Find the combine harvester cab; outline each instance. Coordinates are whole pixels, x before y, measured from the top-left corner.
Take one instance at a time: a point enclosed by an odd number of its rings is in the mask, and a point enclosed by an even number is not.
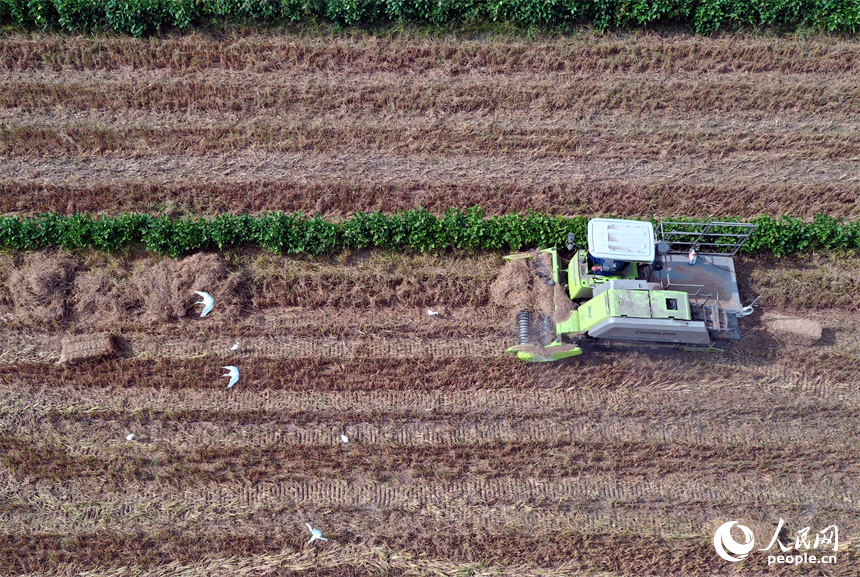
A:
[[[522,308],[517,317],[519,344],[507,350],[525,361],[536,362],[554,361],[578,355],[590,347],[677,347],[706,350],[723,343],[740,338],[738,319],[752,312],[752,306],[741,307],[733,258],[756,227],[746,223],[705,223],[663,222],[655,229],[651,222],[598,218],[588,222],[588,249],[577,246],[573,234],[569,235],[567,250],[561,253],[556,248],[505,257],[509,260],[528,259],[534,272],[534,283],[542,282],[552,289],[552,303],[530,304],[544,313]]]

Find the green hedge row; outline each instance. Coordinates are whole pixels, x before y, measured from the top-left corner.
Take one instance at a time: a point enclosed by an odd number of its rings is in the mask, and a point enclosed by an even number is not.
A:
[[[113,217],[96,217],[86,214],[68,216],[44,215],[34,218],[0,217],[0,246],[20,250],[37,250],[50,247],[76,248],[91,247],[105,251],[114,251],[136,242],[143,242],[148,250],[175,257],[198,251],[221,250],[242,245],[258,245],[275,252],[325,254],[347,247],[375,247],[398,249],[408,246],[420,251],[453,248],[472,248],[489,250],[512,249],[528,246],[554,244],[571,230],[584,234],[586,217],[564,218],[538,214],[511,214],[487,218],[479,206],[464,210],[452,209],[439,218],[423,208],[386,215],[379,212],[359,213],[342,222],[332,222],[320,217],[307,217],[301,214],[265,213],[257,216],[224,214],[213,219],[191,218],[175,219],[170,217],[130,214]]]
[[[632,27],[656,24],[670,24],[686,26],[700,34],[708,34],[720,28],[746,26],[773,26],[791,29],[806,27],[830,31],[856,32],[860,26],[860,0],[0,0],[0,22],[12,21],[29,28],[57,28],[69,31],[110,30],[139,37],[170,27],[186,29],[213,18],[263,22],[281,22],[313,19],[330,21],[343,25],[356,25],[387,21],[412,22],[435,25],[472,21],[511,22],[519,25],[556,26],[589,23],[601,31],[611,27]]]
[[[441,217],[421,208],[387,215],[378,212],[357,213],[347,220],[333,222],[323,218],[276,212],[257,215],[221,215],[213,219],[185,218],[131,214],[109,217],[80,214],[70,216],[46,215],[30,218],[0,217],[0,247],[21,250],[38,250],[51,247],[74,248],[94,248],[104,251],[113,251],[143,242],[148,250],[176,258],[197,251],[223,250],[242,245],[257,245],[275,252],[320,255],[347,248],[377,247],[397,250],[409,247],[421,251],[461,248],[513,251],[531,247],[564,246],[569,231],[575,233],[578,239],[586,239],[587,217],[557,217],[539,213],[486,216],[480,206],[467,209],[450,209]],[[782,256],[810,249],[860,248],[860,222],[844,221],[818,214],[811,223],[787,216],[777,219],[767,216],[752,219],[758,227],[743,249],[748,253],[769,252]]]

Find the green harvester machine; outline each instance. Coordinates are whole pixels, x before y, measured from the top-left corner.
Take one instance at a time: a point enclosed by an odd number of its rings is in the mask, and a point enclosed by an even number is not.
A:
[[[656,227],[650,222],[618,219],[596,218],[589,221],[587,249],[577,245],[573,234],[569,234],[566,250],[551,249],[507,256],[507,260],[530,259],[535,283],[544,283],[553,291],[552,314],[525,309],[516,316],[520,343],[507,350],[523,360],[533,362],[554,361],[582,354],[583,350],[607,347],[675,347],[703,350],[711,349],[740,338],[738,319],[752,313],[755,302],[746,307],[741,306],[733,258],[756,227],[750,223],[721,223],[661,222]]]

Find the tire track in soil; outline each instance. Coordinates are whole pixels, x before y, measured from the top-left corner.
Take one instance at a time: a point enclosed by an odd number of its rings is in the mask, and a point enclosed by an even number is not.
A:
[[[773,480],[769,476],[731,473],[701,475],[692,480],[686,473],[672,473],[656,479],[631,479],[594,471],[577,477],[549,480],[537,478],[504,478],[446,481],[394,479],[384,485],[366,480],[312,478],[244,485],[200,481],[190,484],[129,481],[122,490],[111,491],[108,487],[79,478],[60,482],[40,481],[38,487],[0,488],[8,504],[2,513],[7,527],[29,527],[36,532],[64,532],[77,527],[85,531],[111,527],[121,532],[140,524],[127,518],[132,510],[152,527],[170,524],[188,533],[203,527],[231,527],[251,530],[255,525],[273,527],[295,522],[296,517],[323,518],[328,524],[358,533],[370,533],[377,520],[390,516],[415,517],[421,523],[432,519],[445,524],[454,524],[465,515],[476,529],[490,530],[509,529],[527,524],[538,530],[565,532],[592,532],[610,526],[622,533],[644,530],[663,535],[704,534],[715,520],[736,515],[751,517],[781,515],[791,525],[798,519],[824,523],[839,519],[840,531],[847,535],[856,531],[857,478],[838,483],[834,480]]]
[[[768,443],[807,447],[824,446],[830,441],[830,430],[839,430],[843,442],[851,444],[860,438],[859,409],[842,406],[826,408],[810,403],[791,407],[775,404],[768,408],[767,413],[747,411],[739,414],[719,416],[710,411],[707,416],[682,413],[623,415],[564,411],[551,407],[544,413],[519,413],[512,411],[502,414],[434,411],[430,413],[361,411],[348,413],[321,409],[305,412],[272,411],[182,410],[175,411],[139,406],[132,410],[113,411],[102,408],[28,408],[28,402],[11,397],[0,405],[0,434],[43,444],[62,438],[71,455],[90,445],[112,451],[129,430],[134,432],[138,442],[179,447],[192,443],[207,447],[278,446],[341,446],[340,434],[345,432],[353,445],[387,445],[410,446],[476,444],[498,442],[559,442],[662,443],[673,442],[692,445],[723,445]],[[827,428],[810,427],[810,422],[826,422]]]
[[[381,338],[367,339],[300,338],[288,337],[283,340],[247,338],[243,339],[244,353],[269,358],[328,358],[359,359],[430,358],[451,359],[458,358],[469,359],[499,356],[498,340],[468,338],[428,339],[421,341],[400,338],[392,339]],[[190,342],[185,339],[171,339],[162,344],[138,349],[138,358],[189,358],[218,355],[219,350],[205,342]]]
[[[526,535],[511,530],[478,536],[468,531],[446,531],[436,523],[418,526],[418,534],[389,534],[369,539],[350,533],[328,532],[331,537],[347,544],[372,546],[435,558],[471,562],[538,565],[544,567],[562,567],[577,571],[619,571],[653,575],[713,575],[713,546],[702,536],[669,538],[638,534],[628,535],[603,532],[594,533],[556,534],[536,531]],[[240,557],[263,553],[296,553],[303,548],[302,538],[277,530],[261,535],[234,532],[230,537],[204,530],[190,535],[170,529],[161,529],[148,534],[139,530],[120,535],[96,531],[65,539],[56,534],[0,535],[0,551],[10,562],[16,573],[50,568],[55,562],[97,564],[115,568],[118,564],[150,567],[176,561],[184,563],[197,562],[212,551]],[[842,560],[850,566],[859,558],[856,549],[842,553]],[[748,568],[765,569],[766,558],[762,556],[747,564]],[[26,555],[29,550],[41,551],[39,556]],[[776,574],[791,574],[777,569]]]

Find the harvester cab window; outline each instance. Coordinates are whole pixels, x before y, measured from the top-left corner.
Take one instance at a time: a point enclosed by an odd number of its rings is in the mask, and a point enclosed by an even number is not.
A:
[[[623,269],[627,266],[629,262],[606,258],[600,258],[589,255],[590,268],[589,269],[592,274],[600,276],[614,276],[620,274]]]

